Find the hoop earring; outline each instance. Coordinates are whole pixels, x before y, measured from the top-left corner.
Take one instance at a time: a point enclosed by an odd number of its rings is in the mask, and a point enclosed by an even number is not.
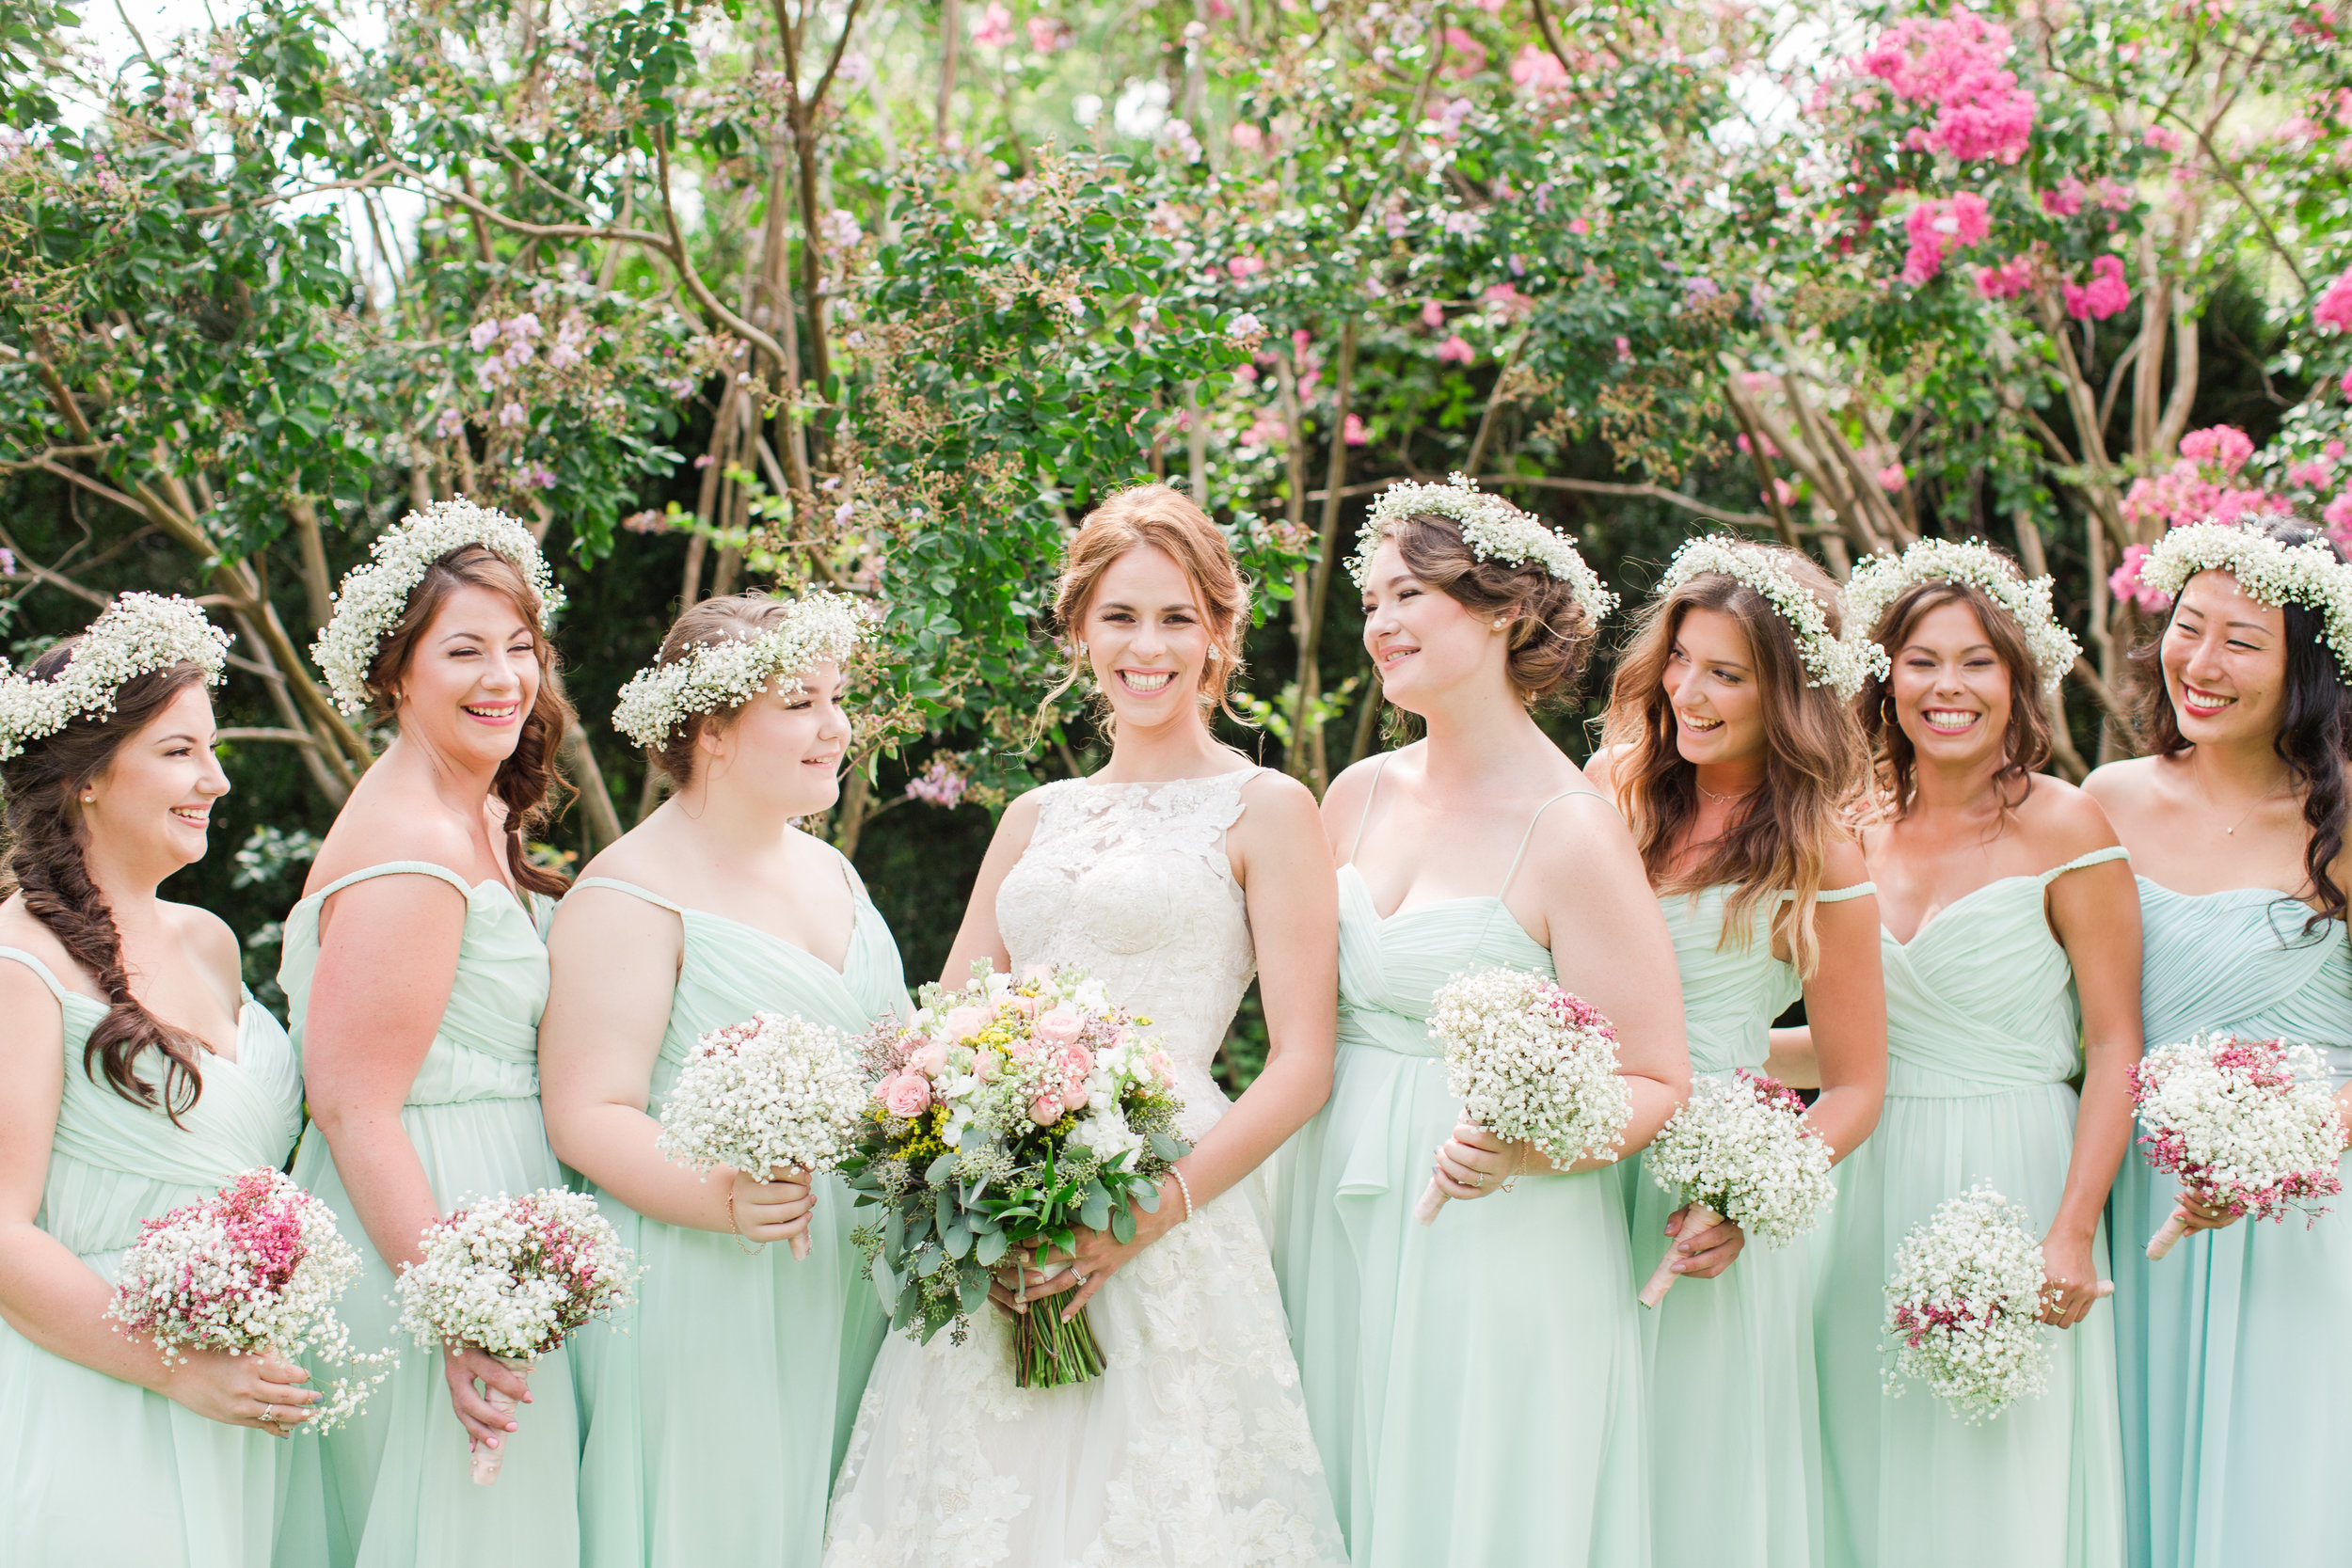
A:
[[[1888,728],[1899,728],[1899,721],[1891,709],[1891,693],[1883,694],[1880,708],[1880,719],[1883,725]]]

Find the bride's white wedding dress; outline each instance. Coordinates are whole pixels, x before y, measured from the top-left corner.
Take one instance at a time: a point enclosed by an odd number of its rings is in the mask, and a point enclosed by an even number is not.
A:
[[[1009,1320],[993,1307],[976,1315],[966,1345],[941,1332],[927,1347],[893,1334],[876,1362],[834,1497],[826,1568],[1323,1568],[1347,1560],[1306,1416],[1263,1227],[1261,1179],[1255,1174],[1140,1252],[1104,1284],[1088,1309],[1107,1367],[1102,1378],[1062,1389],[1016,1387]],[[1000,887],[996,914],[1015,972],[1037,962],[1081,967],[1104,981],[1114,1000],[1151,1020],[1177,1070],[1185,1136],[1197,1140],[1230,1106],[1211,1077],[1213,1058],[1255,969],[1242,891],[1231,873],[1224,835],[1242,812],[1248,770],[1151,785],[1069,780],[1045,787],[1032,842]]]

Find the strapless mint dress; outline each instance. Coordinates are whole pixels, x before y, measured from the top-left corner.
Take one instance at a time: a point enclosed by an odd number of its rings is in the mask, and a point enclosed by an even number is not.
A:
[[[569,1351],[541,1358],[530,1378],[532,1402],[518,1405],[499,1480],[489,1487],[471,1483],[468,1438],[452,1407],[440,1353],[402,1340],[400,1365],[350,1424],[294,1448],[288,1508],[277,1559],[282,1568],[421,1568],[424,1564],[497,1563],[501,1568],[569,1568],[578,1561],[577,1493],[580,1435]],[[466,895],[467,912],[454,981],[436,1036],[407,1094],[400,1120],[421,1163],[437,1208],[446,1214],[465,1200],[564,1185],[564,1175],[548,1143],[538,1097],[537,1028],[549,988],[547,953],[535,917],[498,880],[470,887],[445,866],[400,861],[357,872],[299,901],[286,918],[280,973],[298,1050],[319,950],[319,910],[328,896],[363,879],[394,874],[437,877]],[[315,1124],[303,1139],[292,1174],[333,1208],[340,1229],[363,1254],[363,1274],[346,1291],[339,1309],[361,1350],[394,1343],[393,1271],[373,1247]]]
[[[2080,1070],[2080,1017],[2069,961],[2046,925],[2044,890],[2061,873],[2124,856],[2111,847],[2039,875],[1999,879],[1951,903],[1904,942],[1882,935],[1888,1013],[1889,1077],[1884,1111],[1872,1138],[1837,1167],[1838,1197],[1816,1243],[1816,1351],[1820,1391],[1827,1562],[1834,1568],[2112,1568],[2123,1561],[2123,1511],[2112,1305],[2103,1300],[2072,1330],[2047,1333],[2051,1362],[2047,1391],[1979,1426],[1961,1421],[1922,1386],[1891,1397],[1883,1386],[1884,1288],[1898,1243],[1942,1203],[1982,1180],[2028,1212],[2037,1242],[2056,1215],[2072,1151],[2078,1097],[2067,1081]],[[2104,1271],[2109,1256],[2103,1229],[2092,1254]]]
[[[2352,1226],[2342,1196],[2317,1223],[2242,1220],[2218,1231],[2189,1235],[2160,1261],[2148,1261],[2144,1244],[2170,1213],[2179,1183],[2152,1170],[2137,1148],[2126,1157],[2111,1204],[2134,1568],[2228,1568],[2352,1562],[2352,1536],[2339,1491],[2352,1469]],[[2352,1076],[2352,947],[2342,921],[2306,932],[2307,908],[2266,888],[2183,895],[2142,878],[2144,1035],[2151,1048],[2214,1032],[2288,1040],[2317,1047],[2340,1085]],[[2352,1160],[2337,1167],[2352,1191]]]
[[[599,1191],[600,1205],[646,1268],[636,1307],[611,1322],[588,1324],[575,1338],[585,1435],[580,1483],[583,1560],[595,1568],[815,1568],[821,1555],[827,1498],[886,1323],[851,1233],[857,1222],[839,1177],[820,1178],[805,1261],[776,1244],[749,1257],[738,1238],[649,1220]],[[857,1035],[883,1013],[911,1014],[898,951],[882,918],[856,884],[855,927],[841,971],[756,927],[675,905],[633,884],[590,877],[575,887],[615,889],[679,914],[685,942],[671,1017],[654,1068],[647,1111],[657,1116],[700,1035],[763,1011],[801,1017]]]
[[[161,1396],[51,1354],[0,1322],[0,1564],[11,1568],[265,1568],[279,1506],[279,1467],[286,1443],[259,1430],[212,1421]],[[267,1010],[246,996],[240,1015],[237,1059],[201,1058],[202,1093],[176,1126],[164,1113],[133,1103],[84,1069],[84,1043],[108,1009],[65,986],[32,954],[0,946],[0,958],[31,969],[60,1002],[65,1062],[62,1098],[36,1224],[111,1283],[142,1221],[205,1198],[244,1170],[281,1165],[299,1130],[301,1086],[285,1034]],[[140,1074],[153,1083],[161,1071],[151,1058]]]

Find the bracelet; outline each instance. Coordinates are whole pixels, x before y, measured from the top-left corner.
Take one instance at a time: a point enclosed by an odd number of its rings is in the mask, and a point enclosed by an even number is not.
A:
[[[1512,1168],[1499,1188],[1499,1193],[1506,1194],[1511,1192],[1517,1180],[1525,1172],[1527,1157],[1527,1145],[1522,1141],[1514,1145],[1514,1159]]]
[[[734,1194],[730,1185],[727,1196],[727,1212],[731,1229],[739,1248],[745,1256],[756,1256],[764,1250],[765,1243],[751,1243],[743,1236],[737,1217]]]
[[[1184,1219],[1182,1223],[1189,1222],[1194,1216],[1194,1203],[1185,1176],[1172,1164],[1169,1168],[1169,1173],[1177,1181],[1184,1203],[1185,1211]]]

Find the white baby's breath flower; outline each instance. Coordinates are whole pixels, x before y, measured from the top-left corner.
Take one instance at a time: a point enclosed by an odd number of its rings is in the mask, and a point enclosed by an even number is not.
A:
[[[1750,1237],[1780,1247],[1815,1228],[1835,1194],[1831,1148],[1802,1120],[1804,1105],[1776,1082],[1744,1073],[1696,1076],[1691,1097],[1645,1148],[1644,1164],[1654,1181],[1682,1204],[1700,1203],[1740,1227]]]
[[[1890,663],[1886,651],[1868,640],[1869,627],[1855,617],[1840,633],[1831,631],[1826,612],[1818,599],[1773,560],[1770,552],[1731,536],[1690,539],[1677,550],[1658,588],[1661,595],[1700,574],[1720,574],[1732,577],[1762,595],[1788,626],[1797,641],[1812,686],[1829,686],[1841,699],[1851,700],[1871,673],[1885,676]]]
[[[756,634],[696,646],[675,661],[652,665],[638,673],[622,688],[613,714],[614,726],[645,750],[659,750],[689,717],[747,704],[780,677],[787,695],[801,689],[798,677],[820,662],[844,663],[873,633],[874,614],[864,602],[843,594],[815,590],[801,596],[781,620]]]
[[[191,662],[203,671],[207,684],[217,685],[222,677],[230,636],[209,624],[201,609],[186,598],[131,592],[120,594],[90,624],[64,667],[54,679],[44,680],[0,667],[0,762],[21,753],[26,742],[54,735],[78,717],[112,714],[116,693],[130,680]]]
[[[2324,540],[2315,538],[2292,546],[2267,535],[2261,527],[2206,521],[2170,529],[2140,564],[2139,581],[2168,596],[2176,596],[2191,577],[2203,570],[2229,571],[2249,596],[2274,610],[2294,602],[2314,610],[2325,622],[2325,638],[2340,672],[2352,672],[2352,566],[2341,562]]]
[[[1474,556],[1515,564],[1535,562],[1547,574],[1566,583],[1591,621],[1597,626],[1619,603],[1570,541],[1502,498],[1478,490],[1476,481],[1456,472],[1446,484],[1396,480],[1372,504],[1348,571],[1359,591],[1389,523],[1417,514],[1443,516],[1455,524]]]
[[[404,1268],[395,1286],[402,1306],[398,1327],[424,1345],[460,1344],[525,1362],[554,1351],[582,1323],[630,1307],[641,1268],[591,1196],[550,1187],[510,1198],[463,1202],[451,1216],[425,1228],[419,1261]]]
[[[1973,1424],[1996,1417],[2015,1400],[2043,1394],[2051,1357],[2038,1314],[2044,1279],[2044,1257],[2029,1231],[2030,1215],[1981,1182],[1940,1206],[1931,1220],[1915,1227],[1899,1245],[1885,1292],[1887,1310],[1883,1331],[1897,1341],[1886,1382],[1890,1393],[1900,1394],[1906,1378],[1926,1382],[1956,1417]]]
[[[1980,542],[1921,538],[1899,555],[1873,555],[1855,564],[1846,588],[1846,616],[1860,637],[1871,637],[1887,608],[1909,588],[1929,581],[1946,580],[1977,587],[2010,615],[2020,628],[2043,688],[2054,691],[2082,652],[2078,641],[2059,623],[2052,607],[2052,582],[2048,576],[2028,579],[2011,563]]]
[[[772,1167],[794,1167],[810,1172],[831,1171],[849,1149],[868,1093],[850,1042],[837,1030],[804,1019],[764,1013],[701,1036],[662,1105],[657,1148],[664,1156],[702,1170],[724,1165],[762,1181]]]
[[[1630,1092],[1619,1075],[1613,1027],[1597,1011],[1539,974],[1495,967],[1454,978],[1435,993],[1428,1026],[1445,1047],[1449,1091],[1463,1101],[1465,1118],[1509,1141],[1528,1141],[1562,1168],[1583,1157],[1613,1161],[1631,1109]]]

